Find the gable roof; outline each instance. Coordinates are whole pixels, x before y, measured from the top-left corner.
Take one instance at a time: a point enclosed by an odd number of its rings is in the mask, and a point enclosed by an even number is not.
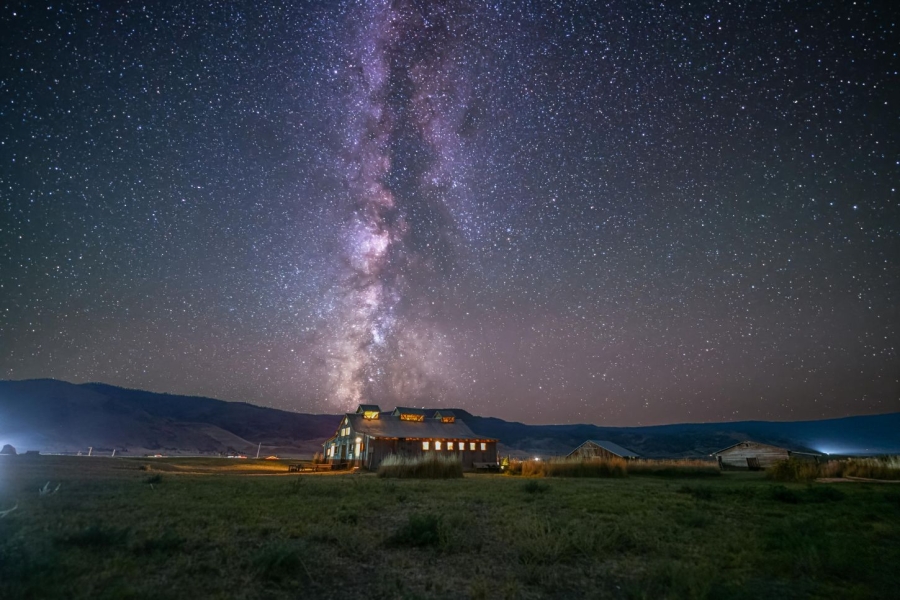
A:
[[[420,415],[424,417],[426,415],[426,411],[423,409],[407,407],[402,407],[398,406],[392,411],[392,415],[406,414],[411,415]]]
[[[394,438],[432,438],[458,440],[485,441],[497,441],[493,439],[477,435],[463,422],[458,420],[448,424],[435,419],[426,419],[422,421],[408,421],[402,420],[396,415],[381,415],[378,420],[364,419],[361,414],[347,414],[346,417],[350,425],[355,432],[369,435],[373,437]]]
[[[370,404],[360,404],[355,412],[358,414],[362,414],[366,412],[376,412],[380,413],[382,411],[378,405]]]
[[[821,453],[816,452],[808,448],[794,447],[789,448],[775,445],[758,442],[751,440],[743,440],[732,445],[712,453],[714,455],[720,454],[746,443],[764,447],[787,451],[788,453],[805,454],[816,456],[821,456]]]
[[[622,458],[641,458],[638,454],[610,441],[602,440],[587,440],[570,453],[569,457],[587,444],[593,444],[613,454]]]

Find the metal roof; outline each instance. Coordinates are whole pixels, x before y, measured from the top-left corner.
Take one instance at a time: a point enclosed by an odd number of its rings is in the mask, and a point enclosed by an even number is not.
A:
[[[422,421],[405,421],[396,416],[383,413],[376,419],[365,419],[361,414],[347,414],[346,417],[354,432],[369,435],[373,437],[396,438],[421,438],[430,439],[434,438],[456,440],[497,441],[493,439],[476,435],[464,422],[457,420],[451,423],[445,423],[435,419],[426,419]]]
[[[357,409],[356,413],[361,414],[365,412],[376,412],[380,413],[382,411],[378,405],[370,404],[360,404]]]
[[[576,453],[575,452],[586,444],[590,443],[596,445],[609,452],[617,456],[624,458],[641,458],[638,454],[610,441],[600,440],[587,440],[569,455]]]
[[[407,407],[403,407],[397,406],[392,413],[392,415],[406,414],[411,415],[418,415],[425,416],[427,412],[423,409]]]

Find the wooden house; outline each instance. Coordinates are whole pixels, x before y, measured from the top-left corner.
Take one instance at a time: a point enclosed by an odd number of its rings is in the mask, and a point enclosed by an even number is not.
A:
[[[627,460],[641,458],[638,454],[631,451],[610,441],[587,440],[565,457],[568,459],[601,459],[622,458]]]
[[[382,412],[377,405],[360,405],[355,413],[346,413],[335,434],[323,444],[325,457],[330,464],[347,464],[375,470],[383,459],[391,455],[418,456],[428,453],[435,453],[450,457],[458,457],[465,468],[471,469],[478,465],[498,463],[497,440],[476,435],[467,425],[450,411],[438,410],[430,414],[422,409],[398,407],[389,413]]]
[[[781,447],[750,441],[743,441],[718,451],[714,454],[721,469],[726,470],[743,469],[758,470],[767,468],[780,461],[795,458],[817,461],[820,455],[816,453],[802,450],[793,450]]]

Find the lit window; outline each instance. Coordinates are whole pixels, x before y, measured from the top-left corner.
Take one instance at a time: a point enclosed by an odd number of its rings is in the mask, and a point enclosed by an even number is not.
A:
[[[454,450],[454,442],[450,441],[448,441],[447,444],[447,449],[450,451]]]
[[[430,449],[430,445],[429,441],[423,441],[422,444],[422,448],[424,451],[428,451]]]
[[[476,443],[474,442],[470,442],[470,451],[475,451],[476,449]]]
[[[424,414],[416,414],[400,413],[400,420],[407,421],[421,422],[424,421]]]
[[[485,442],[481,442],[481,451],[485,451],[486,449],[486,444]]]
[[[440,451],[442,448],[442,442],[440,441],[436,441],[435,444],[435,450]]]

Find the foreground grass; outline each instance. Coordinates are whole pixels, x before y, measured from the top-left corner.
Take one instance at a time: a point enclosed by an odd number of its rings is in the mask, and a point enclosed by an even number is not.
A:
[[[7,598],[293,598],[297,597],[452,598],[596,597],[627,598],[894,597],[896,584],[892,566],[900,561],[900,488],[886,484],[775,484],[754,473],[729,473],[717,478],[535,479],[480,475],[454,480],[387,480],[365,475],[245,476],[246,466],[210,462],[214,474],[191,474],[207,468],[195,462],[193,472],[139,469],[146,461],[42,456],[33,460],[0,459],[0,511],[19,503],[19,508],[0,521],[0,597]],[[37,491],[48,480],[61,487],[55,495],[39,497]]]

